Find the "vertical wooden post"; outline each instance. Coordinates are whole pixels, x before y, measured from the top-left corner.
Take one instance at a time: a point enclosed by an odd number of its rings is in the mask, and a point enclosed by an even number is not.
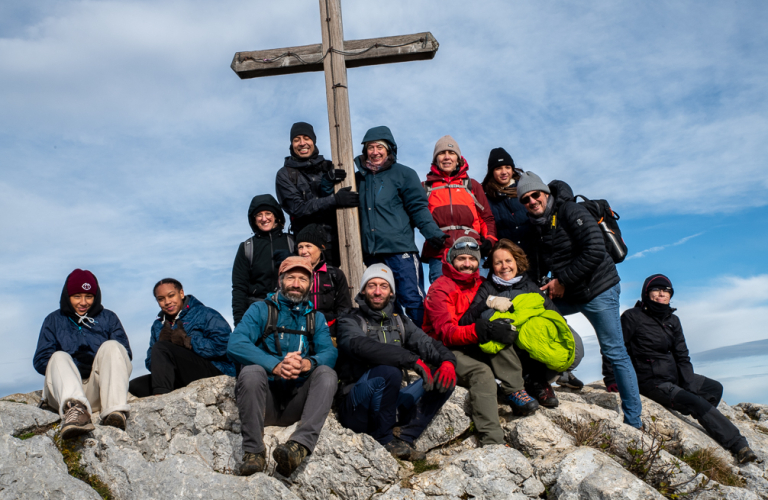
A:
[[[356,191],[354,160],[347,82],[347,73],[344,55],[333,53],[331,49],[344,51],[344,44],[340,0],[319,0],[322,31],[322,51],[325,56],[324,65],[332,158],[337,168],[345,169],[347,176],[345,180],[335,188],[350,186]],[[351,297],[355,295],[363,274],[362,249],[360,236],[358,208],[337,209],[338,232],[340,245],[341,267],[348,279]]]

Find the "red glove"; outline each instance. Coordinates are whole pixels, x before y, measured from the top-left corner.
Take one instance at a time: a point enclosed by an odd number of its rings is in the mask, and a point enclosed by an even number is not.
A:
[[[435,372],[435,387],[440,393],[444,393],[448,391],[451,391],[455,388],[457,381],[454,364],[445,360]]]
[[[606,391],[610,393],[618,393],[619,391],[617,383],[613,382],[615,383],[609,384],[611,385],[606,386]]]
[[[426,391],[432,390],[433,386],[433,376],[429,368],[420,358],[413,366],[413,370],[421,377],[423,382],[423,386]]]

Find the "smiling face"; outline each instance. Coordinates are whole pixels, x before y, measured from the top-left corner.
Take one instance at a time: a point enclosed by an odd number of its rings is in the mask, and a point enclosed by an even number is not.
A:
[[[499,249],[494,252],[492,257],[493,273],[503,280],[508,281],[514,278],[518,273],[518,268],[517,263],[513,255],[507,249]]]
[[[455,257],[452,262],[453,267],[458,271],[465,274],[472,274],[477,270],[479,266],[479,262],[474,256],[466,254],[462,254]]]
[[[299,256],[309,258],[313,267],[318,263],[320,259],[322,254],[321,249],[317,246],[311,243],[307,242],[303,242],[298,244],[297,249]]]
[[[271,211],[264,210],[259,212],[254,215],[254,219],[255,223],[259,229],[264,232],[268,232],[275,228],[276,224],[276,219],[274,215]]]
[[[296,304],[303,302],[307,298],[311,283],[309,272],[303,269],[295,268],[284,273],[280,278],[281,294]]]
[[[378,143],[371,142],[366,144],[366,152],[368,159],[373,165],[378,166],[382,165],[386,160],[388,155],[388,151],[386,147]]]
[[[70,302],[76,313],[81,316],[86,314],[94,302],[95,298],[94,294],[87,294],[81,293],[70,296]]]
[[[508,165],[501,165],[503,166],[496,167],[493,171],[493,177],[496,182],[501,186],[508,186],[512,179],[513,173],[513,168]]]
[[[531,191],[533,192],[526,193],[520,200],[528,212],[535,216],[539,217],[543,215],[546,209],[548,198],[549,200],[549,195],[541,191]]]
[[[449,150],[438,153],[435,159],[435,163],[442,172],[450,174],[457,168],[459,158],[457,154],[453,151],[447,151]]]
[[[363,292],[363,296],[366,303],[372,310],[382,310],[389,302],[392,296],[391,288],[388,282],[381,278],[372,278],[367,282]]]
[[[170,283],[158,285],[155,291],[155,297],[162,311],[169,316],[174,316],[178,314],[182,307],[185,296],[183,289],[177,289],[175,285]]]
[[[292,148],[297,157],[304,159],[309,158],[313,154],[314,150],[314,144],[312,140],[309,136],[303,135],[298,135],[292,139]]]

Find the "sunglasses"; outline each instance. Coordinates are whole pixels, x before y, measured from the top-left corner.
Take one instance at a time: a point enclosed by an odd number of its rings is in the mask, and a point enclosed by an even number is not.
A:
[[[524,195],[520,200],[520,201],[523,205],[527,205],[530,201],[531,199],[538,200],[540,197],[542,193],[541,191],[535,191],[531,193]]]
[[[468,248],[471,250],[478,250],[479,246],[477,242],[459,242],[454,244],[453,248],[459,250],[463,249]]]

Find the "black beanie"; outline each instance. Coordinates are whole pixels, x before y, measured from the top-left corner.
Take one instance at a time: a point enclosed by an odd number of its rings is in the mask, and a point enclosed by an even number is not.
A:
[[[642,289],[641,296],[645,302],[648,297],[651,288],[670,288],[670,297],[672,297],[674,293],[674,290],[670,279],[662,274],[659,274],[650,276],[646,279]]]
[[[508,165],[514,168],[516,167],[512,158],[506,150],[500,147],[491,150],[488,161],[488,169],[491,170],[503,165]]]
[[[296,237],[296,246],[303,242],[307,242],[312,244],[323,250],[325,249],[326,237],[326,233],[321,224],[310,224],[301,230]]]
[[[316,143],[316,136],[312,125],[305,122],[297,122],[292,125],[290,133],[290,138],[291,142],[296,136],[303,135],[310,137],[313,143]]]

